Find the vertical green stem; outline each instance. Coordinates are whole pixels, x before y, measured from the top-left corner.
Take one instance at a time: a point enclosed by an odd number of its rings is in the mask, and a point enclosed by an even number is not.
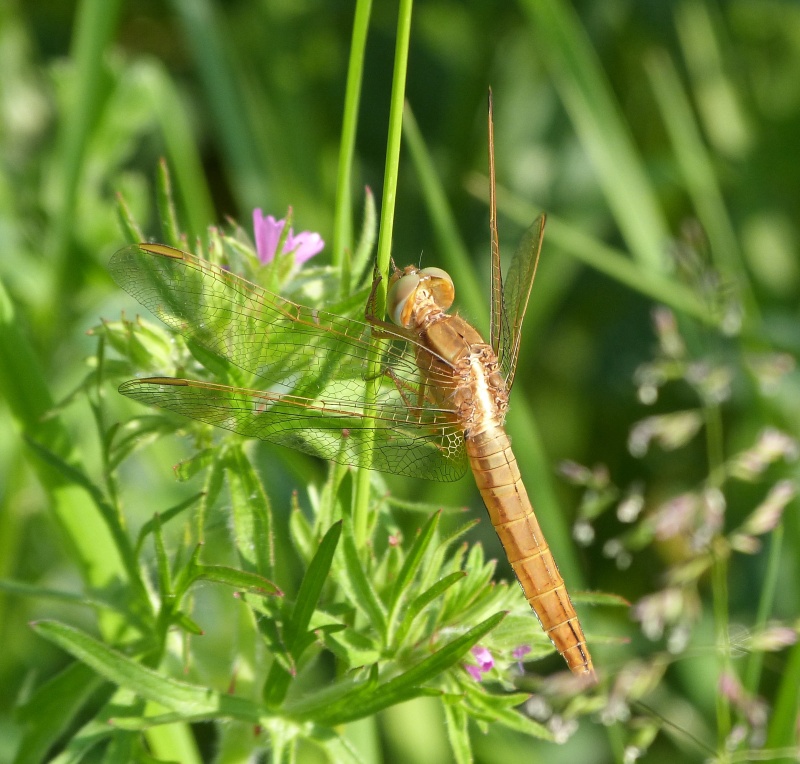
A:
[[[75,99],[70,99],[71,107],[65,111],[59,149],[58,168],[60,172],[58,193],[59,207],[54,223],[54,240],[49,248],[55,257],[53,293],[49,302],[57,306],[62,304],[60,296],[74,291],[72,285],[75,276],[81,269],[70,255],[70,243],[73,232],[75,209],[86,150],[90,142],[89,137],[106,98],[103,59],[110,40],[115,32],[122,0],[81,0],[76,11],[71,52],[75,65],[75,82],[81,85],[75,89]]]
[[[703,408],[706,428],[706,448],[711,487],[716,488],[720,487],[724,478],[723,470],[724,456],[723,430],[719,405],[705,404]]]
[[[766,573],[759,600],[757,614],[753,629],[757,632],[763,630],[773,607],[777,586],[784,533],[783,525],[779,525],[774,530],[771,537]],[[755,694],[759,686],[764,653],[760,651],[754,651],[749,655],[744,674],[744,686],[749,693]]]
[[[378,247],[378,268],[383,278],[376,293],[375,313],[381,318],[385,310],[386,286],[390,260],[401,140],[406,78],[413,0],[401,0],[398,15],[397,37],[391,97],[383,194]],[[361,470],[358,475],[354,501],[354,533],[357,544],[363,543],[367,533],[370,476],[366,470]],[[365,387],[365,412],[370,412],[375,399],[380,371],[378,358],[370,362],[367,377],[369,381]]]
[[[357,128],[357,121],[364,64],[364,58],[372,0],[357,0],[351,43],[339,155],[332,252],[332,264],[341,266],[345,260],[344,254],[347,246],[352,247],[352,197],[351,180]],[[342,278],[340,290],[342,297],[349,295],[349,278]]]
[[[377,296],[376,310],[380,317],[385,307],[386,284],[391,254],[394,214],[401,142],[408,54],[413,0],[401,0],[399,12],[396,49],[394,65],[385,169],[378,247],[378,267],[384,278]]]
[[[714,560],[711,573],[712,579],[712,593],[715,630],[715,641],[718,653],[720,676],[730,668],[730,651],[728,627],[727,555],[727,551],[719,550],[714,555]],[[716,692],[717,731],[718,749],[720,753],[725,751],[726,741],[731,729],[731,712],[728,698],[721,692]]]
[[[711,573],[713,606],[715,629],[715,641],[717,649],[720,677],[730,669],[730,651],[728,625],[727,549],[712,549],[713,561]],[[718,489],[723,479],[724,446],[721,413],[718,405],[706,403],[704,409],[706,428],[706,442],[708,462],[709,488]],[[718,750],[722,752],[731,729],[731,713],[729,701],[721,691],[716,693],[716,703]]]

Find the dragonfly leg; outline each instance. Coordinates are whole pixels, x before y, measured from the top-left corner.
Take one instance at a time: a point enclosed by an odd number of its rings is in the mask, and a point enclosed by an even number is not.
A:
[[[426,398],[426,392],[427,388],[424,380],[421,381],[418,390],[411,385],[399,379],[392,369],[388,367],[384,369],[384,374],[392,380],[398,392],[406,406],[410,409],[415,408],[421,409]],[[417,402],[415,406],[408,397],[406,396],[410,393],[412,397],[416,392]],[[428,400],[433,402],[433,398],[429,396]]]

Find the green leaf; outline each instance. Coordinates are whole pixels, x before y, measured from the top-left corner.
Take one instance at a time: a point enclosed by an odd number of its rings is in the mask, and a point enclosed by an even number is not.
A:
[[[55,621],[39,621],[31,625],[37,634],[57,645],[91,668],[102,677],[133,692],[140,697],[160,704],[185,717],[223,718],[234,718],[255,723],[268,714],[267,710],[248,700],[170,678],[140,664],[82,631]]]
[[[293,542],[302,559],[310,559],[313,553],[314,532],[312,527],[300,508],[295,494],[292,499],[292,510],[289,519],[289,531]]]
[[[290,622],[287,629],[286,640],[290,647],[306,630],[317,605],[322,590],[329,577],[332,561],[342,530],[342,521],[338,521],[332,525],[321,541],[318,549],[307,570],[300,587]]]
[[[356,277],[362,276],[364,280],[356,282],[360,287],[366,282],[371,283],[371,264],[373,251],[377,237],[377,217],[374,196],[370,188],[366,186],[365,193],[361,232],[351,262],[351,267]]]
[[[329,577],[332,561],[342,531],[342,520],[332,525],[321,541],[318,549],[308,568],[301,584],[291,616],[284,633],[284,643],[295,661],[300,657],[296,650],[302,637],[306,632],[324,586]],[[264,687],[264,701],[272,707],[282,702],[290,683],[291,677],[282,666],[275,662],[271,668]]]
[[[61,473],[67,481],[83,488],[92,498],[113,539],[127,570],[132,587],[136,592],[141,603],[149,608],[149,598],[141,581],[132,548],[119,516],[115,509],[108,501],[102,491],[79,467],[71,465],[57,454],[27,436],[26,441],[41,459]]]
[[[467,574],[463,583],[458,589],[451,593],[446,610],[448,614],[459,613],[469,607],[491,584],[497,561],[492,560],[488,563],[484,563],[484,555],[481,544],[476,544],[471,547],[464,567]]]
[[[189,508],[199,500],[203,496],[203,492],[199,492],[163,512],[158,514],[158,522],[163,525]],[[149,534],[153,533],[156,525],[156,519],[154,517],[143,524],[140,530],[135,547],[135,552],[137,557],[144,542]]]
[[[0,590],[20,596],[46,599],[84,607],[88,606],[99,610],[106,609],[110,611],[125,612],[125,608],[121,603],[80,593],[69,592],[30,584],[24,582],[5,579],[0,579]]]
[[[440,694],[437,690],[424,686],[462,659],[466,652],[505,619],[505,613],[497,613],[471,629],[460,637],[451,641],[405,672],[374,687],[358,687],[338,700],[305,711],[301,716],[322,724],[337,725],[370,715],[390,706],[424,694]]]
[[[423,557],[435,535],[441,514],[437,512],[431,516],[419,532],[407,554],[392,591],[390,602],[390,610],[393,615],[404,593],[413,580],[422,562]]]
[[[163,539],[162,527],[159,516],[157,513],[154,518],[154,531],[153,533],[159,584],[159,592],[161,596],[162,605],[172,599],[173,590],[168,558],[164,544]]]
[[[463,707],[457,703],[443,702],[442,704],[445,716],[448,739],[456,764],[473,764],[473,755],[468,730],[468,716]]]
[[[190,574],[191,580],[206,580],[224,584],[257,595],[270,595],[283,596],[282,592],[276,585],[266,578],[258,574],[227,566],[219,565],[194,565]]]
[[[87,665],[75,662],[36,689],[27,702],[16,710],[17,719],[25,729],[14,760],[16,764],[36,764],[44,760],[45,755],[50,748],[73,723],[91,697],[104,683]]]
[[[446,576],[430,587],[412,601],[407,608],[393,643],[399,646],[404,644],[408,633],[414,621],[427,605],[440,596],[452,586],[463,579],[467,574],[463,571],[457,571]]]
[[[516,711],[508,708],[509,698],[488,694],[477,682],[470,684],[464,682],[462,686],[466,692],[469,706],[476,712],[480,714],[488,721],[501,724],[515,731],[541,739],[553,741],[555,737],[546,727]],[[528,696],[517,693],[511,697],[511,702],[524,702]]]
[[[156,186],[157,202],[164,238],[164,242],[173,247],[180,248],[183,242],[177,218],[168,164],[162,156],[159,162]]]
[[[214,448],[207,448],[199,451],[187,459],[183,459],[174,466],[173,469],[176,479],[182,482],[186,482],[207,468],[217,456],[218,449]]]
[[[227,449],[225,464],[228,487],[231,499],[234,531],[237,551],[245,567],[267,577],[274,577],[274,547],[272,511],[269,500],[260,478],[239,443]]]
[[[145,240],[144,235],[135,220],[122,193],[117,192],[116,196],[117,202],[117,213],[119,221],[126,238],[131,245]]]
[[[357,607],[364,612],[369,619],[373,629],[382,636],[386,634],[387,624],[387,612],[369,577],[363,567],[353,532],[351,520],[346,517],[344,521],[344,531],[343,550],[345,574],[342,581],[342,585],[347,591],[350,601]]]

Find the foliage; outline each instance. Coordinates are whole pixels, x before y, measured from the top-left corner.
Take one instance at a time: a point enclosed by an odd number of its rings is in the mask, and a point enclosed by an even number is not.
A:
[[[798,211],[796,137],[800,124],[800,12],[777,0],[576,3],[530,0],[513,4],[424,2],[386,6],[173,0],[170,4],[85,0],[79,4],[16,3],[0,11],[1,54],[0,309],[0,502],[0,760],[230,761],[267,749],[274,760],[579,760],[588,762],[781,760],[796,757],[800,652],[797,642]],[[480,504],[468,483],[429,485],[326,465],[119,400],[116,384],[133,376],[188,370],[214,379],[231,372],[146,317],[116,316],[133,306],[107,279],[107,259],[123,242],[150,238],[217,257],[255,279],[275,279],[313,305],[364,306],[351,286],[368,279],[375,240],[374,205],[355,215],[363,185],[379,188],[378,260],[423,257],[455,274],[460,309],[486,333],[485,92],[490,83],[495,93],[501,238],[504,251],[542,208],[550,215],[508,421],[522,471],[569,588],[617,593],[575,595],[602,681],[596,691],[581,691],[566,679],[515,586],[492,585],[498,547],[490,528],[466,526],[452,507]],[[260,271],[249,235],[234,223],[208,228],[214,220],[249,220],[254,208],[280,212],[291,205],[297,228],[322,231],[329,259],[293,273],[289,258]],[[387,40],[400,41],[396,65],[386,58]]]

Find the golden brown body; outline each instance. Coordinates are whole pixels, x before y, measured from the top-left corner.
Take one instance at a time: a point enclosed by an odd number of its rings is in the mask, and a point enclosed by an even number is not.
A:
[[[465,437],[467,453],[478,488],[489,512],[490,518],[527,599],[547,635],[575,674],[594,676],[593,666],[582,629],[563,580],[537,520],[503,425],[508,399],[507,390],[498,369],[497,356],[475,329],[460,317],[446,314],[419,289],[416,310],[408,326],[432,353],[418,351],[418,362],[423,372],[435,370],[439,384],[429,386],[428,390],[441,404],[455,407]],[[441,375],[450,372],[452,385],[441,386]]]

